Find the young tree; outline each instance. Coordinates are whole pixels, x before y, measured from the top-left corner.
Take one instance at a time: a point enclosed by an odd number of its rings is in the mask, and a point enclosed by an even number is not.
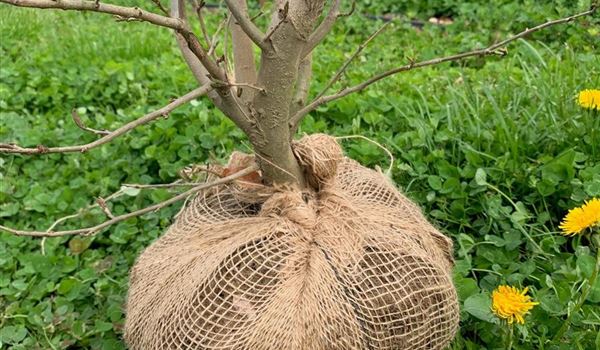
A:
[[[226,0],[230,30],[233,62],[227,62],[227,57],[215,57],[216,37],[207,32],[202,16],[204,1],[194,1],[193,6],[201,25],[202,32],[200,38],[194,33],[183,0],[172,0],[170,12],[158,1],[154,1],[164,14],[157,14],[141,8],[112,5],[98,1],[72,0],[0,0],[2,3],[22,7],[70,10],[101,13],[113,15],[120,22],[140,21],[172,30],[181,54],[200,86],[165,106],[113,131],[97,131],[84,126],[74,111],[73,118],[76,124],[84,130],[94,132],[102,137],[93,142],[81,145],[25,148],[15,144],[0,144],[0,153],[34,155],[52,153],[85,152],[105,144],[139,126],[153,121],[196,98],[205,95],[246,134],[254,150],[264,184],[285,184],[300,187],[306,186],[305,175],[293,154],[291,145],[298,126],[304,117],[322,105],[358,92],[387,77],[414,69],[476,57],[507,55],[505,47],[516,40],[548,27],[569,22],[594,13],[598,6],[597,2],[588,10],[568,17],[546,22],[486,47],[452,55],[417,62],[413,61],[377,74],[355,86],[347,86],[334,93],[326,93],[339,80],[350,63],[381,30],[377,31],[358,48],[332,77],[324,89],[309,101],[312,70],[312,53],[341,18],[352,14],[355,5],[354,1],[344,5],[351,8],[348,13],[342,12],[342,0],[332,0],[327,8],[325,0],[275,1],[268,28],[261,30],[248,15],[246,0]],[[23,231],[1,226],[2,230],[20,235],[39,236],[54,236],[66,234],[93,234],[115,223],[170,205],[210,186],[205,184],[169,200],[136,212],[113,218],[98,226],[68,231]],[[260,59],[255,61],[254,46],[260,50]],[[218,182],[235,180],[234,175]]]
[[[108,220],[96,226],[64,231],[54,231],[54,227],[41,231],[27,231],[1,226],[2,230],[18,235],[48,237],[64,235],[91,235],[121,221],[159,209],[213,187],[241,179],[270,188],[268,198],[260,201],[261,209],[249,209],[253,203],[227,210],[252,211],[264,217],[285,216],[300,227],[298,231],[311,234],[317,225],[312,202],[337,170],[340,152],[329,144],[328,139],[317,136],[303,143],[293,140],[298,127],[304,117],[322,105],[360,91],[389,76],[423,67],[471,58],[507,54],[505,46],[536,31],[593,14],[597,9],[597,4],[587,11],[541,24],[484,48],[423,61],[412,61],[390,70],[379,73],[360,83],[329,94],[328,90],[339,80],[350,63],[383,28],[372,34],[349,58],[331,78],[322,91],[311,96],[312,51],[328,34],[341,17],[351,14],[355,4],[342,4],[342,0],[333,0],[327,5],[325,0],[275,1],[268,26],[262,30],[250,16],[245,0],[226,0],[228,30],[223,35],[230,36],[231,63],[226,55],[217,58],[215,34],[207,31],[203,19],[203,2],[192,3],[202,29],[199,36],[193,31],[184,0],[172,0],[169,12],[158,0],[154,0],[162,15],[136,7],[117,6],[96,1],[72,0],[0,0],[14,6],[98,12],[114,15],[120,21],[142,21],[172,30],[182,55],[200,86],[163,107],[113,131],[96,130],[84,125],[77,114],[73,113],[73,121],[82,129],[100,135],[96,141],[84,145],[28,148],[13,144],[0,144],[0,152],[29,155],[52,153],[84,152],[107,143],[137,127],[166,115],[176,108],[204,95],[246,134],[256,154],[250,163],[245,156],[233,157],[228,168],[220,172],[214,181],[197,184],[187,191],[167,200],[128,214],[113,216],[103,200],[96,204],[105,211]],[[360,269],[369,270],[371,264],[378,268],[379,277],[358,289],[374,288],[371,309],[350,303],[353,319],[364,338],[340,341],[354,347],[389,348],[385,339],[365,335],[384,331],[394,322],[403,324],[401,333],[411,328],[410,321],[425,325],[429,316],[445,314],[434,330],[420,329],[419,337],[403,338],[404,334],[393,334],[400,348],[440,348],[448,342],[456,326],[455,294],[452,288],[433,292],[423,286],[449,283],[449,267],[452,259],[451,243],[426,223],[418,211],[377,177],[352,166],[345,166],[353,185],[341,190],[360,192],[357,196],[370,197],[359,203],[368,214],[372,229],[355,222],[347,227],[326,226],[318,229],[372,237],[391,226],[393,233],[404,232],[406,223],[414,231],[424,230],[426,237],[407,238],[416,247],[430,245],[433,257],[409,257],[397,265],[397,259],[377,251],[381,246],[357,245],[366,252],[360,256]],[[132,347],[146,349],[158,346],[184,347],[187,340],[176,332],[156,335],[156,328],[164,324],[161,318],[149,321],[154,316],[146,314],[147,310],[168,296],[155,289],[150,296],[153,268],[162,271],[169,268],[159,264],[165,261],[172,267],[182,262],[170,260],[186,247],[179,239],[192,229],[175,226],[170,232],[171,240],[161,240],[142,255],[132,274],[131,298],[144,307],[129,305],[129,341]],[[322,257],[314,259],[311,247],[299,267],[326,286],[334,277],[341,285],[352,285],[340,271],[345,265],[344,257],[321,246],[310,236],[308,242],[319,247]],[[392,293],[394,303],[411,310],[417,300],[428,300],[429,312],[417,311],[406,318],[382,321],[384,317],[376,312],[389,312],[390,301],[385,299],[395,281],[383,282],[383,275],[393,273],[422,278],[406,300],[399,297],[405,290],[397,287]],[[260,317],[250,299],[235,294],[231,300],[209,295],[203,286],[197,298],[203,302],[237,312],[236,317],[261,318],[261,325],[277,333],[279,329]],[[266,221],[257,226],[245,222],[242,226],[234,214],[231,222],[221,226],[211,223],[202,223],[211,230],[225,230],[231,236],[250,235],[263,229],[274,234],[282,233],[297,234],[296,228],[282,228]],[[266,264],[264,254],[278,256],[280,248],[262,251],[273,242],[263,236],[253,249],[262,253],[252,261],[236,250],[231,264]],[[361,214],[346,209],[349,203],[326,199],[327,205],[343,207],[330,211],[351,222],[353,215],[362,218]],[[201,311],[192,316],[182,311],[184,319],[200,329],[181,331],[186,334],[204,331],[208,325],[196,326],[197,317],[208,322],[217,312],[205,316]],[[331,268],[335,277],[320,275],[321,271],[311,271],[310,262],[321,259]],[[392,220],[400,207],[419,223]],[[213,271],[221,271],[230,257],[207,261]],[[338,324],[328,340],[341,340],[346,324]],[[200,200],[192,205],[208,212],[214,203],[199,196]],[[308,304],[337,311],[334,306],[311,299]],[[223,276],[235,281],[242,271],[223,271]],[[356,246],[330,241],[326,243],[352,251]],[[219,198],[219,206],[230,206],[222,203],[236,196],[228,192]],[[368,201],[376,201],[382,212],[369,212]],[[234,248],[244,252],[246,242],[236,240]],[[286,314],[271,309],[273,319],[286,318]],[[287,337],[272,336],[267,343],[274,343]],[[206,347],[223,345],[213,338]],[[307,332],[330,332],[306,326]],[[307,344],[292,337],[298,349]],[[310,289],[311,283],[306,282],[296,289]],[[185,265],[179,270],[183,275],[191,273]],[[197,290],[197,285],[185,284],[184,289]],[[324,344],[322,339],[305,348],[320,348],[314,344]],[[347,298],[359,291],[343,291]],[[327,319],[318,319],[317,326],[328,323]],[[343,13],[342,6],[351,8],[350,13]],[[164,320],[170,332],[175,326]],[[246,280],[233,288],[242,289]],[[169,256],[161,262],[153,258]],[[174,309],[166,308],[168,316]],[[322,317],[308,313],[307,317]],[[202,241],[203,249],[209,243]],[[225,209],[221,214],[231,214]]]

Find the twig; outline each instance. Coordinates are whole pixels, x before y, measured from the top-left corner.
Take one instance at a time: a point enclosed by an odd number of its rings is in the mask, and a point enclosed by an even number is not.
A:
[[[246,83],[236,83],[230,82],[225,84],[228,86],[233,87],[247,87],[258,91],[262,93],[266,93],[266,91],[265,89],[252,84]]]
[[[96,226],[72,230],[58,231],[30,231],[18,230],[0,225],[0,230],[20,236],[47,237],[53,237],[69,235],[79,235],[88,236],[97,233],[106,228],[114,224],[131,218],[140,216],[150,212],[154,212],[186,198],[191,195],[215,186],[228,183],[258,170],[258,166],[254,165],[231,175],[208,183],[203,183],[187,191],[177,195],[169,199],[130,213],[117,216]]]
[[[506,50],[501,48],[516,40],[526,36],[532,33],[548,27],[572,21],[577,18],[589,15],[593,13],[597,10],[597,6],[593,5],[589,10],[564,18],[547,22],[521,32],[500,42],[483,49],[479,49],[439,58],[432,59],[415,63],[413,62],[403,66],[395,68],[379,74],[361,83],[354,86],[345,88],[339,92],[335,94],[320,97],[315,99],[309,104],[296,113],[290,120],[290,127],[294,128],[304,116],[324,104],[362,90],[374,83],[387,77],[398,73],[407,71],[418,68],[435,65],[446,62],[452,61],[456,61],[476,56],[480,57],[494,55],[506,56]]]
[[[310,85],[312,78],[312,54],[309,54],[300,62],[298,70],[298,75],[296,83],[296,89],[295,94],[291,102],[290,111],[290,115],[293,115],[305,105],[310,91]],[[294,136],[295,132],[291,132],[290,137]]]
[[[211,82],[208,76],[209,74],[207,70],[202,64],[196,55],[190,50],[187,42],[185,38],[180,34],[176,32],[175,35],[176,41],[183,57],[188,67],[199,84],[202,85],[210,84]],[[211,100],[217,106],[221,106],[221,99],[217,92],[213,90],[208,93],[208,95]]]
[[[91,209],[99,206],[98,202],[90,205],[84,208],[80,208],[77,213],[71,214],[60,218],[53,222],[53,224],[45,232],[52,232],[56,226],[69,219],[72,219],[81,216],[85,212]],[[124,195],[124,191],[120,190],[110,195],[105,199],[104,198],[104,203]],[[44,236],[40,242],[40,246],[42,255],[45,255],[45,242],[48,237]]]
[[[205,85],[204,81],[210,81],[207,75],[216,80],[225,81],[229,81],[225,72],[210,56],[200,43],[197,37],[190,31],[183,30],[178,32],[176,36],[179,47],[188,65],[193,72],[195,77],[201,84]],[[243,111],[241,111],[235,98],[230,92],[230,87],[215,88],[216,96],[209,93],[209,96],[218,108],[243,131],[247,134],[251,134],[253,131],[252,126],[249,122]],[[187,26],[185,11],[184,0],[171,0],[171,9],[173,17],[180,19]]]
[[[187,44],[187,48],[180,48],[183,53],[189,55],[188,49],[198,59],[199,63],[192,59],[186,58],[188,65],[201,65],[203,68],[195,70],[200,71],[205,69],[212,77],[219,80],[226,81],[227,77],[225,71],[219,67],[217,63],[212,60],[200,43],[198,39],[192,31],[188,29],[177,31]],[[185,5],[184,0],[171,0],[171,12],[173,17],[183,22],[185,28],[189,28],[185,13]],[[227,90],[223,90],[215,89],[221,98],[219,105],[221,109],[226,101],[226,95],[230,92]],[[235,119],[232,115],[226,113],[231,119]]]
[[[218,166],[216,170],[212,170],[210,166],[194,164],[184,168],[179,171],[178,174],[181,178],[189,181],[193,179],[195,175],[201,172],[208,173],[206,174],[211,174],[218,177],[223,177],[223,172],[218,170]],[[175,182],[182,181],[179,180]]]
[[[231,50],[232,58],[230,61],[233,65],[233,80],[237,83],[247,83],[252,84],[256,82],[257,73],[253,49],[253,42],[239,25],[235,24],[235,21],[231,20],[229,27],[231,34]],[[235,1],[242,11],[247,12],[247,4],[246,0],[235,0]],[[253,94],[249,93],[244,95],[242,99],[247,103],[251,101]],[[242,89],[237,89],[238,97],[240,97],[242,93]],[[229,46],[225,45],[225,49]]]
[[[388,26],[391,22],[386,22],[376,31],[369,36],[367,40],[362,43],[350,57],[346,60],[342,66],[330,80],[322,90],[314,99],[317,99],[324,95],[330,87],[338,81],[343,73],[354,59],[364,50],[368,44]]]
[[[598,278],[600,271],[600,238],[595,237],[591,237],[592,246],[595,246],[596,250],[596,261],[595,266],[590,277],[584,282],[586,286],[583,286],[582,291],[575,305],[568,312],[567,317],[559,329],[554,335],[552,339],[555,342],[559,342],[569,328],[571,324],[573,316],[579,311],[585,302],[591,290],[594,288],[597,277]]]
[[[208,55],[210,56],[214,56],[214,55],[218,41],[218,36],[228,20],[228,19],[227,15],[219,24],[213,35],[213,36],[209,43]]]
[[[172,183],[166,184],[123,184],[122,186],[131,188],[140,189],[146,189],[167,188],[188,187],[193,186],[197,186],[198,184],[199,183],[189,182],[181,182],[181,180],[179,180]]]
[[[47,9],[61,9],[66,10],[89,11],[111,14],[127,20],[134,19],[149,22],[161,26],[177,30],[187,30],[183,22],[175,18],[171,18],[156,14],[142,9],[138,7],[127,7],[107,4],[97,1],[73,0],[62,0],[58,1],[52,0],[0,0],[0,2],[20,7],[25,7]]]
[[[264,38],[264,42],[269,42],[271,37],[277,30],[287,19],[288,14],[289,10],[289,3],[287,0],[282,10],[280,8],[278,12],[279,20],[277,23],[272,29],[268,31]]]
[[[180,32],[174,32],[177,44],[184,59],[188,67],[200,85],[206,85],[210,83],[208,77],[209,73],[207,69],[196,55],[192,52],[186,39]],[[185,12],[185,7],[183,1],[175,0],[171,0],[171,16],[178,19],[187,24]],[[208,92],[208,96],[215,105],[220,108],[223,103],[221,98],[215,90]]]
[[[98,205],[108,218],[113,219],[114,217],[114,216],[108,207],[106,201],[102,197],[98,197],[100,198],[97,198],[96,202]]]
[[[165,16],[166,15],[168,18],[170,15],[167,9],[161,4],[160,0],[152,0],[153,3],[157,5],[157,6]]]
[[[331,30],[337,19],[340,13],[339,11],[341,0],[333,0],[333,2],[328,13],[321,23],[309,37],[305,48],[303,53],[303,57],[309,54],[325,37]]]
[[[99,135],[109,135],[111,131],[105,130],[98,130],[91,128],[87,127],[82,121],[76,109],[73,109],[71,114],[73,119],[75,123],[80,129]]]
[[[356,7],[356,0],[353,0],[351,4],[351,7],[349,11],[345,13],[340,13],[338,14],[338,18],[343,17],[347,17],[351,16],[354,12]]]
[[[204,19],[202,13],[202,8],[203,10],[205,4],[204,0],[194,0],[194,5],[195,11],[197,15],[200,26],[200,27],[202,34],[207,46],[210,46],[211,43],[210,40]]]
[[[257,14],[250,18],[251,21],[253,22],[257,19],[264,15],[264,11],[263,13],[262,10],[257,13]]]
[[[80,152],[85,152],[93,148],[103,145],[139,126],[147,123],[156,119],[167,115],[176,108],[188,102],[205,94],[213,88],[209,85],[205,85],[192,91],[185,95],[178,98],[160,109],[150,113],[123,126],[113,131],[101,138],[93,142],[87,144],[74,146],[52,147],[47,147],[40,145],[34,148],[24,148],[14,144],[0,144],[0,153],[36,154],[55,153]]]
[[[65,221],[69,219],[77,217],[81,215],[85,209],[81,208],[77,213],[62,217],[53,222],[50,227],[45,231],[47,232],[51,232],[56,226]],[[41,241],[40,242],[40,246],[41,254],[44,255],[46,254],[45,250],[45,246],[46,238],[48,237],[43,237]],[[89,205],[88,208],[90,207]]]
[[[250,19],[248,15],[247,11],[243,11],[233,0],[225,0],[226,4],[230,11],[233,16],[242,29],[255,44],[264,50],[268,50],[269,46],[265,44],[264,38],[264,34],[260,30]]]

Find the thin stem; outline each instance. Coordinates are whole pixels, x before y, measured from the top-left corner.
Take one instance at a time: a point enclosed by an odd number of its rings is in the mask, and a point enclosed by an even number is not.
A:
[[[189,182],[173,182],[175,183],[161,184],[123,184],[122,186],[131,188],[140,189],[150,189],[165,188],[169,188],[186,187],[197,186],[198,184],[199,183]]]
[[[569,22],[581,17],[593,14],[597,9],[597,5],[593,5],[589,10],[567,17],[547,22],[521,32],[504,40],[483,49],[478,49],[466,52],[443,57],[436,58],[419,62],[410,62],[409,64],[386,71],[376,75],[363,82],[353,86],[345,88],[337,93],[331,95],[327,95],[317,98],[296,113],[290,120],[290,126],[293,127],[298,124],[304,116],[322,105],[362,90],[375,83],[383,79],[401,72],[409,71],[418,68],[440,64],[446,62],[457,61],[472,57],[481,57],[493,55],[505,56],[507,52],[503,47],[518,39],[545,28],[556,25]]]
[[[203,37],[207,46],[211,46],[211,43],[206,26],[203,15],[202,14],[202,8],[203,10],[205,4],[203,0],[197,1],[199,0],[195,0],[194,2],[194,6],[198,19]]]
[[[546,255],[550,255],[543,250],[521,224],[515,221],[515,226],[521,231],[536,249],[539,254],[544,256]],[[498,193],[507,200],[508,200],[516,211],[520,210],[519,209],[516,203],[507,195],[497,187],[486,182],[487,186]]]
[[[298,74],[296,84],[296,90],[293,98],[290,104],[290,115],[293,115],[306,104],[307,98],[310,91],[310,86],[312,78],[312,54],[308,54],[300,63],[298,70]],[[295,133],[293,129],[290,133],[290,137],[293,137]]]
[[[203,183],[187,191],[177,195],[169,199],[144,208],[136,211],[118,216],[95,226],[73,230],[57,231],[27,231],[14,229],[0,225],[0,231],[5,231],[12,234],[22,236],[45,237],[52,237],[70,235],[79,235],[88,236],[96,233],[116,223],[162,209],[188,197],[196,193],[218,185],[226,184],[246,175],[250,174],[258,170],[258,166],[254,165],[233,174],[208,183]]]
[[[51,147],[47,147],[40,145],[34,148],[24,148],[14,144],[0,144],[0,153],[36,154],[57,153],[80,152],[85,152],[93,148],[103,145],[139,126],[145,124],[161,117],[167,116],[172,110],[201,96],[213,89],[209,84],[198,88],[175,100],[165,106],[142,117],[124,125],[121,127],[92,142],[86,144],[73,146]]]
[[[508,327],[508,334],[506,348],[508,350],[512,350],[513,344],[513,340],[514,326],[513,324],[509,324]]]
[[[572,319],[573,315],[577,313],[581,308],[585,302],[590,292],[594,286],[600,270],[600,236],[597,234],[593,234],[592,243],[596,249],[596,260],[594,269],[591,276],[586,282],[586,284],[582,290],[580,297],[578,301],[574,307],[570,310],[567,317],[561,327],[554,336],[553,341],[560,341],[563,336],[570,326]]]
[[[231,0],[225,0],[226,4],[230,11],[233,16],[242,29],[255,44],[264,50],[268,50],[269,48],[265,43],[264,38],[265,36],[255,24],[251,20],[248,15],[247,11],[244,11],[235,1]]]
[[[365,49],[368,44],[388,26],[392,22],[385,22],[382,26],[369,36],[356,50],[344,63],[334,76],[333,76],[319,94],[314,98],[317,99],[324,95],[334,83],[338,81],[343,73],[354,59]]]
[[[26,7],[46,9],[61,9],[66,10],[89,11],[111,14],[123,19],[128,20],[132,19],[145,21],[157,25],[174,29],[178,31],[187,30],[184,22],[176,18],[167,17],[150,12],[137,7],[127,7],[107,4],[97,1],[71,0],[62,0],[58,1],[52,0],[0,0],[0,2],[9,4],[20,7]]]
[[[302,59],[303,58],[310,54],[313,50],[325,37],[329,33],[333,27],[340,13],[339,10],[341,4],[341,0],[333,0],[333,2],[328,13],[324,19],[311,35],[308,39],[302,55]]]
[[[233,62],[234,66],[234,83],[241,83],[254,84],[256,81],[256,68],[253,50],[253,44],[251,40],[239,25],[235,24],[235,21],[232,21],[228,27],[230,29],[231,37],[231,51],[233,58],[230,62]],[[246,0],[234,0],[241,9],[245,12],[247,12],[247,5]],[[246,102],[250,101],[253,95],[252,93],[245,93],[242,99]],[[241,89],[237,89],[238,94],[242,93]],[[227,39],[228,35],[224,38]]]
[[[170,15],[167,9],[164,7],[160,1],[161,0],[152,0],[153,3],[157,5],[157,6],[165,16],[170,17]]]
[[[85,131],[90,132],[94,134],[103,136],[111,134],[110,133],[110,131],[106,130],[97,130],[86,126],[81,119],[76,109],[73,109],[71,113],[74,123],[81,129]]]

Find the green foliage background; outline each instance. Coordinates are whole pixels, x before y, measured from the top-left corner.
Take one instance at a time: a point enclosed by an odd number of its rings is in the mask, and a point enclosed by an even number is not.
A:
[[[600,114],[578,108],[575,95],[583,88],[600,88],[600,20],[597,16],[549,29],[511,45],[507,58],[476,59],[403,73],[360,93],[318,109],[303,123],[301,132],[327,132],[334,135],[361,134],[381,142],[394,153],[393,179],[456,244],[455,280],[462,306],[460,334],[452,345],[454,349],[502,348],[506,328],[489,313],[489,293],[500,283],[530,287],[532,297],[540,303],[516,331],[516,349],[591,349],[600,347],[600,283],[597,283],[562,344],[547,343],[576,299],[582,281],[590,275],[595,262],[586,239],[561,237],[557,227],[566,210],[600,194]],[[70,120],[70,109],[77,108],[84,121],[95,128],[113,129],[167,103],[169,99],[195,88],[194,81],[180,58],[170,32],[144,23],[118,23],[104,15],[17,9],[2,5],[0,9],[0,140],[26,146],[75,144],[92,141],[95,136],[81,132]],[[43,255],[40,240],[0,233],[0,349],[123,349],[122,331],[128,271],[139,252],[165,231],[178,206],[123,222],[91,238],[69,237],[45,239]],[[84,154],[48,155],[31,157],[3,155],[0,159],[0,219],[4,225],[26,229],[44,229],[57,219],[74,212],[119,189],[122,183],[161,183],[174,181],[183,166],[225,158],[234,149],[249,151],[245,137],[203,98],[173,112],[169,118],[140,128],[110,144]],[[588,8],[589,1],[457,1],[359,1],[357,12],[375,15],[391,12],[403,14],[358,58],[336,88],[414,59],[420,60],[479,47],[527,27]],[[381,22],[363,14],[343,19],[316,53],[313,92],[318,92],[348,56]],[[134,192],[112,204],[115,215],[137,209],[173,195],[165,190]],[[379,149],[363,141],[344,141],[348,155],[366,165],[386,167],[390,163]],[[426,24],[420,31],[405,21],[411,17],[425,21],[432,15],[452,16],[454,24],[444,27]],[[93,209],[61,226],[73,229],[102,221],[102,213]],[[209,15],[210,26],[216,26],[220,14]],[[151,1],[136,1],[150,9]]]

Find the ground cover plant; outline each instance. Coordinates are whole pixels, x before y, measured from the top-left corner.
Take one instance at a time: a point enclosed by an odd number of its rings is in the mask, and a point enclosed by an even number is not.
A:
[[[462,307],[461,333],[452,346],[459,348],[504,348],[509,328],[492,314],[491,292],[502,283],[527,288],[536,305],[513,333],[514,348],[593,348],[598,342],[599,283],[594,284],[580,311],[573,315],[563,340],[548,342],[560,328],[594,270],[594,252],[586,236],[563,237],[558,224],[567,211],[600,194],[599,122],[597,112],[577,105],[578,91],[598,86],[598,18],[594,17],[571,26],[551,28],[513,45],[507,58],[472,61],[408,73],[380,83],[359,96],[319,108],[300,128],[307,133],[328,131],[337,135],[362,134],[381,142],[395,154],[392,177],[456,243],[455,279]],[[112,129],[164,103],[164,96],[181,94],[195,85],[179,58],[168,33],[141,24],[115,26],[110,18],[64,13],[38,13],[2,7],[1,122],[2,139],[28,145],[60,143],[71,144],[94,140],[68,121],[71,105],[94,128]],[[178,207],[124,222],[93,238],[54,238],[45,240],[43,252],[39,241],[3,233],[0,244],[2,323],[1,342],[12,348],[122,348],[121,336],[127,271],[140,250],[163,232]],[[119,189],[122,183],[161,183],[176,180],[179,170],[189,164],[225,157],[232,149],[247,150],[242,134],[213,109],[184,107],[173,112],[169,118],[147,126],[85,155],[49,155],[33,159],[16,156],[2,156],[2,217],[7,226],[31,228],[47,227],[55,220]],[[421,31],[399,18],[387,28],[384,36],[375,39],[351,67],[342,83],[355,82],[396,62],[463,51],[534,24],[585,9],[589,4],[563,6],[514,2],[485,5],[465,2],[452,7],[452,26],[425,25]],[[350,18],[331,35],[315,57],[315,91],[319,91],[356,45],[382,24],[367,17]],[[167,198],[168,190],[126,188],[111,210],[118,214]],[[343,141],[350,156],[368,165],[381,165],[386,154],[371,144],[356,139]],[[74,228],[94,223],[99,213],[97,208],[65,225]],[[430,14],[415,6],[412,11],[426,21]],[[514,21],[493,20],[518,13]],[[218,18],[207,18],[216,27]],[[99,33],[90,42],[88,33]],[[490,9],[488,16],[476,15]]]

